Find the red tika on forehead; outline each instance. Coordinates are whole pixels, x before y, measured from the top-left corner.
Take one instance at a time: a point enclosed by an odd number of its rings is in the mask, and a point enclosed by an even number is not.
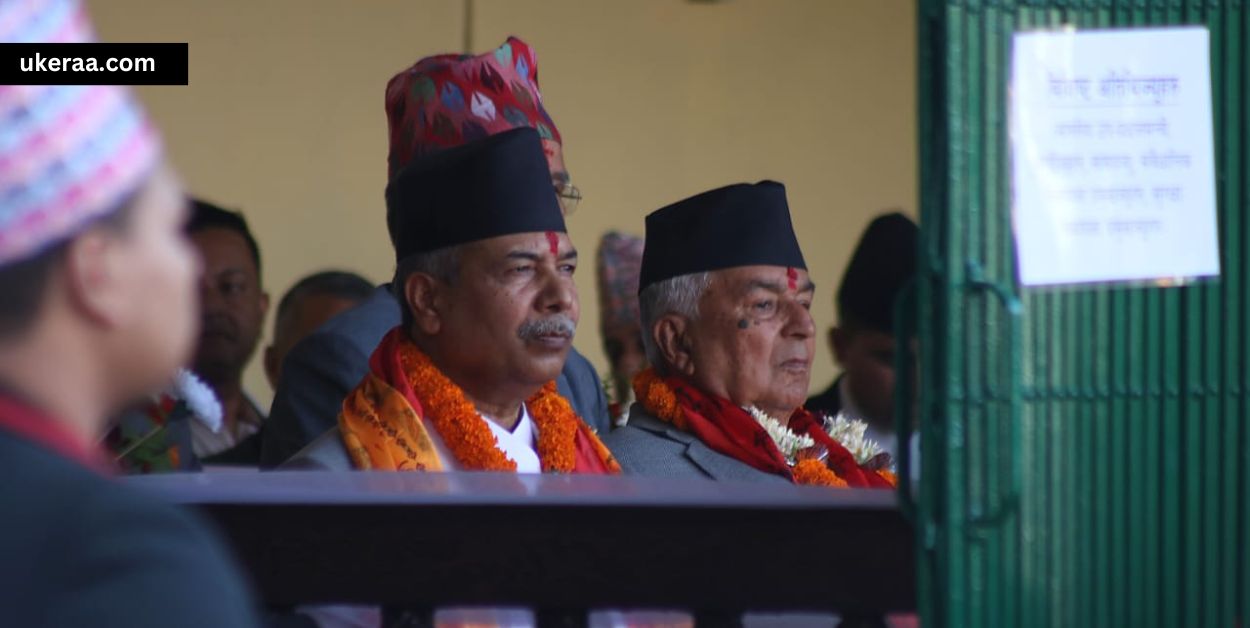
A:
[[[792,291],[797,289],[797,283],[798,276],[796,268],[791,267],[787,267],[788,288]]]
[[[559,239],[557,233],[547,230],[546,235],[552,257],[558,257]]]

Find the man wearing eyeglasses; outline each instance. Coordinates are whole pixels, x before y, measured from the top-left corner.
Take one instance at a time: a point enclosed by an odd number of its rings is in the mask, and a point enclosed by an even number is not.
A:
[[[449,53],[425,58],[391,78],[385,93],[389,132],[388,180],[413,159],[511,129],[529,127],[537,131],[551,173],[552,183],[565,217],[572,213],[582,197],[564,165],[561,135],[543,106],[539,89],[535,53],[525,42],[511,36],[501,47],[476,57]],[[334,318],[294,347],[286,358],[271,411],[262,435],[261,467],[270,468],[280,465],[318,437],[334,427],[344,398],[368,371],[368,358],[387,332],[401,322],[400,308],[389,286],[381,286],[365,303]],[[607,402],[600,381],[589,361],[573,348],[556,383],[579,416],[594,429],[606,433],[610,422]]]

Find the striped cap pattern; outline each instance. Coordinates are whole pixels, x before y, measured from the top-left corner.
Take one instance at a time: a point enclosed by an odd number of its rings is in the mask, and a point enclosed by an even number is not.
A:
[[[157,163],[161,153],[159,136],[127,88],[114,86],[0,86],[0,266],[32,257],[51,245],[68,238],[95,219],[108,213],[135,191]],[[0,43],[74,43],[95,41],[85,11],[77,0],[0,0]]]

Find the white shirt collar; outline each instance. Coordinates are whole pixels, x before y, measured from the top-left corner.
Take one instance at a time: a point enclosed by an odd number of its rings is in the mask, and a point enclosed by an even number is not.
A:
[[[515,462],[519,473],[541,473],[541,464],[536,449],[537,427],[533,422],[526,406],[522,403],[518,422],[511,431],[488,419],[479,413],[478,420],[484,421],[495,438],[497,447],[504,453],[507,458]],[[445,470],[450,471],[461,470],[460,465],[446,445],[433,423],[427,419],[423,421]]]
[[[511,431],[507,430],[494,421],[482,417],[495,436],[498,447],[504,452],[506,456],[517,464],[517,473],[541,473],[541,464],[536,451],[537,430],[529,414],[526,406],[522,404],[518,421]]]

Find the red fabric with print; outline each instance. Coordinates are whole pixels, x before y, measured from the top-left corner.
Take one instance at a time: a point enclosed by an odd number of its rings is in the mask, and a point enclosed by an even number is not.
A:
[[[40,412],[11,398],[0,395],[0,430],[4,430],[47,449],[60,456],[74,461],[103,475],[111,475],[111,468],[106,459],[99,450],[89,447],[59,423]]]

